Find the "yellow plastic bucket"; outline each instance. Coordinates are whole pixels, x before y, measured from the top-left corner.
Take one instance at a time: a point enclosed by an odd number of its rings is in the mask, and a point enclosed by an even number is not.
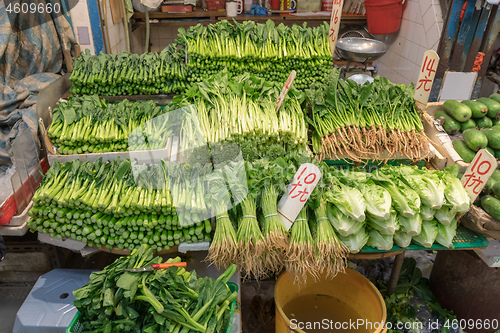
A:
[[[286,272],[280,275],[275,286],[274,294],[276,313],[276,333],[287,333],[291,332],[302,333],[307,332],[307,327],[305,322],[290,321],[283,309],[293,300],[306,295],[330,296],[347,305],[356,312],[358,318],[353,318],[357,326],[348,326],[343,323],[336,323],[331,321],[322,328],[326,332],[369,332],[377,333],[388,332],[385,323],[387,315],[385,303],[382,296],[376,287],[366,278],[357,271],[350,269],[346,269],[346,273],[340,273],[332,279],[322,277],[318,280],[314,280],[311,276],[307,276],[307,282],[300,286],[293,283],[293,278]],[[353,331],[353,327],[358,328]],[[344,324],[344,328],[340,327]]]

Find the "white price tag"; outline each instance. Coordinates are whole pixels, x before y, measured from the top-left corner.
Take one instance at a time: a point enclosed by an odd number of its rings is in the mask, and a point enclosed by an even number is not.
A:
[[[300,166],[291,183],[288,187],[287,192],[280,200],[277,208],[279,216],[286,229],[289,230],[311,194],[320,179],[322,175],[319,169],[315,164],[305,163]]]
[[[296,71],[294,70],[292,70],[280,94],[277,102],[277,106],[276,111],[278,111],[286,96],[291,86],[291,85],[296,77]]]
[[[418,106],[423,110],[427,104],[428,100],[431,90],[438,65],[440,59],[436,52],[432,50],[427,50],[424,54],[421,67],[417,81],[414,96],[415,102],[416,100]]]
[[[333,0],[332,12],[331,14],[329,34],[329,43],[330,51],[333,55],[335,51],[340,23],[342,14],[342,10],[344,1],[342,0]]]
[[[492,155],[485,149],[479,150],[464,174],[461,180],[464,187],[468,193],[471,199],[471,202],[474,202],[477,197],[484,187],[494,171],[497,167],[497,162],[496,158]]]

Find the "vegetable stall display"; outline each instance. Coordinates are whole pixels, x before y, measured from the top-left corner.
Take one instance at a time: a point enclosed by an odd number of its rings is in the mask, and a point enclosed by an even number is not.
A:
[[[158,165],[136,165],[129,160],[102,162],[100,158],[97,162],[81,162],[77,159],[62,165],[56,160],[44,177],[41,185],[33,196],[34,207],[29,211],[32,218],[29,222],[31,230],[47,233],[56,238],[69,238],[88,243],[88,245],[131,250],[143,244],[148,244],[158,251],[169,248],[182,242],[197,242],[210,240],[211,225],[208,219],[210,215],[208,198],[206,194],[206,184],[199,175],[207,173],[208,169],[198,166],[191,166],[181,163],[160,161]]]
[[[73,69],[69,79],[72,84],[70,92],[77,95],[95,94],[108,96],[121,95],[144,95],[180,93],[187,88],[187,69],[185,65],[185,53],[172,44],[164,48],[160,53],[154,52],[147,52],[140,55],[124,51],[119,55],[101,53],[97,56],[91,55],[88,49],[73,61]]]
[[[371,173],[356,169],[341,170],[330,167],[323,163],[319,164],[323,177],[288,233],[276,222],[272,224],[275,236],[271,239],[267,219],[277,215],[273,208],[302,162],[315,162],[303,156],[288,160],[281,158],[274,161],[262,160],[246,163],[249,202],[239,208],[228,209],[229,213],[221,211],[222,221],[217,220],[214,238],[209,251],[209,259],[217,265],[225,267],[228,263],[237,263],[245,273],[258,277],[279,272],[284,267],[299,280],[305,270],[313,275],[323,273],[334,275],[343,269],[347,253],[358,253],[365,245],[386,251],[391,249],[394,244],[404,248],[413,242],[427,248],[437,243],[450,248],[457,226],[456,215],[466,213],[470,206],[470,199],[457,176],[458,170],[443,171],[422,169],[408,166],[385,166]],[[274,195],[268,198],[270,191]]]
[[[73,292],[75,299],[74,304],[80,314],[78,320],[84,332],[143,332],[147,333],[176,332],[224,332],[230,324],[230,306],[239,294],[230,290],[227,283],[236,270],[235,265],[231,265],[225,272],[216,279],[209,277],[200,278],[195,271],[191,272],[182,267],[173,266],[166,269],[158,269],[153,272],[129,272],[125,269],[145,267],[163,262],[161,257],[153,257],[152,248],[143,245],[127,256],[121,257],[100,271],[91,272],[89,283]],[[166,263],[178,263],[182,260],[178,257],[166,261]]]
[[[425,158],[430,152],[428,139],[424,132],[422,122],[413,98],[413,86],[397,85],[382,77],[376,77],[373,83],[367,83],[360,85],[351,80],[345,80],[339,79],[340,71],[334,69],[325,84],[315,84],[305,91],[306,99],[310,109],[310,122],[313,129],[311,136],[311,141],[313,152],[323,158],[332,159],[349,159],[356,162],[364,160],[388,160],[404,156],[412,160],[419,160]]]
[[[172,133],[171,129],[174,124],[168,121],[166,116],[158,117],[166,112],[152,101],[139,102],[124,100],[118,103],[109,102],[105,99],[101,99],[96,95],[87,95],[83,96],[73,96],[67,101],[61,101],[57,103],[58,107],[53,109],[53,120],[48,132],[49,139],[55,144],[57,153],[62,155],[71,154],[114,152],[133,150],[154,149],[164,148],[168,139]],[[147,143],[143,138],[142,142],[136,138],[139,131],[148,138]]]
[[[333,68],[332,57],[328,43],[329,24],[325,22],[318,27],[308,28],[305,22],[302,26],[295,24],[291,27],[286,26],[282,23],[275,27],[274,21],[269,20],[264,24],[247,21],[240,23],[233,20],[234,25],[226,20],[204,26],[200,23],[187,29],[179,28],[179,33],[176,41],[186,49],[189,57],[188,65],[190,72],[189,81],[194,82],[204,81],[211,75],[225,69],[236,75],[250,73],[270,81],[284,83],[292,70],[296,70],[297,74],[295,85],[298,89],[304,89],[314,82],[322,82]]]

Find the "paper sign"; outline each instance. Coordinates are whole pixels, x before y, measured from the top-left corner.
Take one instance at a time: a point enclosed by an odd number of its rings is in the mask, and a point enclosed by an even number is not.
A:
[[[338,33],[340,25],[341,18],[343,5],[344,0],[333,0],[332,12],[331,14],[329,34],[329,39],[330,53],[334,54],[337,41]]]
[[[318,167],[313,164],[305,163],[300,166],[291,183],[288,187],[288,191],[280,200],[277,208],[279,216],[286,229],[289,230],[311,194],[320,179],[322,175]]]
[[[432,50],[427,50],[424,54],[421,67],[418,78],[414,95],[414,99],[425,107],[428,101],[431,90],[436,72],[438,65],[440,59],[436,52]]]
[[[461,180],[464,187],[468,193],[471,199],[471,202],[474,202],[477,197],[484,187],[494,171],[497,167],[497,162],[496,158],[492,155],[485,149],[480,149],[477,153],[470,165],[467,169]]]
[[[293,69],[289,76],[279,96],[277,104],[277,108],[276,111],[278,111],[286,96],[296,76],[296,71],[294,70]]]

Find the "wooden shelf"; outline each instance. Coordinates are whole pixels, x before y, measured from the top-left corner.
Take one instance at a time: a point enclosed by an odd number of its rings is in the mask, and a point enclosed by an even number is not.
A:
[[[278,23],[318,22],[331,20],[329,16],[320,16],[316,15],[302,16],[293,15],[289,13],[260,15],[250,14],[241,14],[235,17],[226,17],[226,10],[216,11],[207,11],[197,7],[193,12],[181,13],[166,13],[158,11],[149,12],[149,18],[160,20],[165,19],[166,21],[155,22],[154,24],[159,24],[167,22],[171,20],[178,20],[182,22],[186,22],[185,19],[199,19],[222,20],[234,20],[238,21],[251,20],[259,22],[266,21],[270,19]],[[342,14],[341,21],[344,24],[362,24],[366,23],[366,15]],[[132,18],[142,21],[145,21],[145,13],[138,12],[134,12]]]
[[[226,10],[216,11],[207,11],[200,8],[197,8],[191,12],[179,13],[167,13],[159,11],[149,12],[149,19],[179,19],[200,18],[207,18],[214,19],[220,16],[226,16]],[[139,20],[145,20],[145,13],[138,12],[134,12],[132,18]]]

